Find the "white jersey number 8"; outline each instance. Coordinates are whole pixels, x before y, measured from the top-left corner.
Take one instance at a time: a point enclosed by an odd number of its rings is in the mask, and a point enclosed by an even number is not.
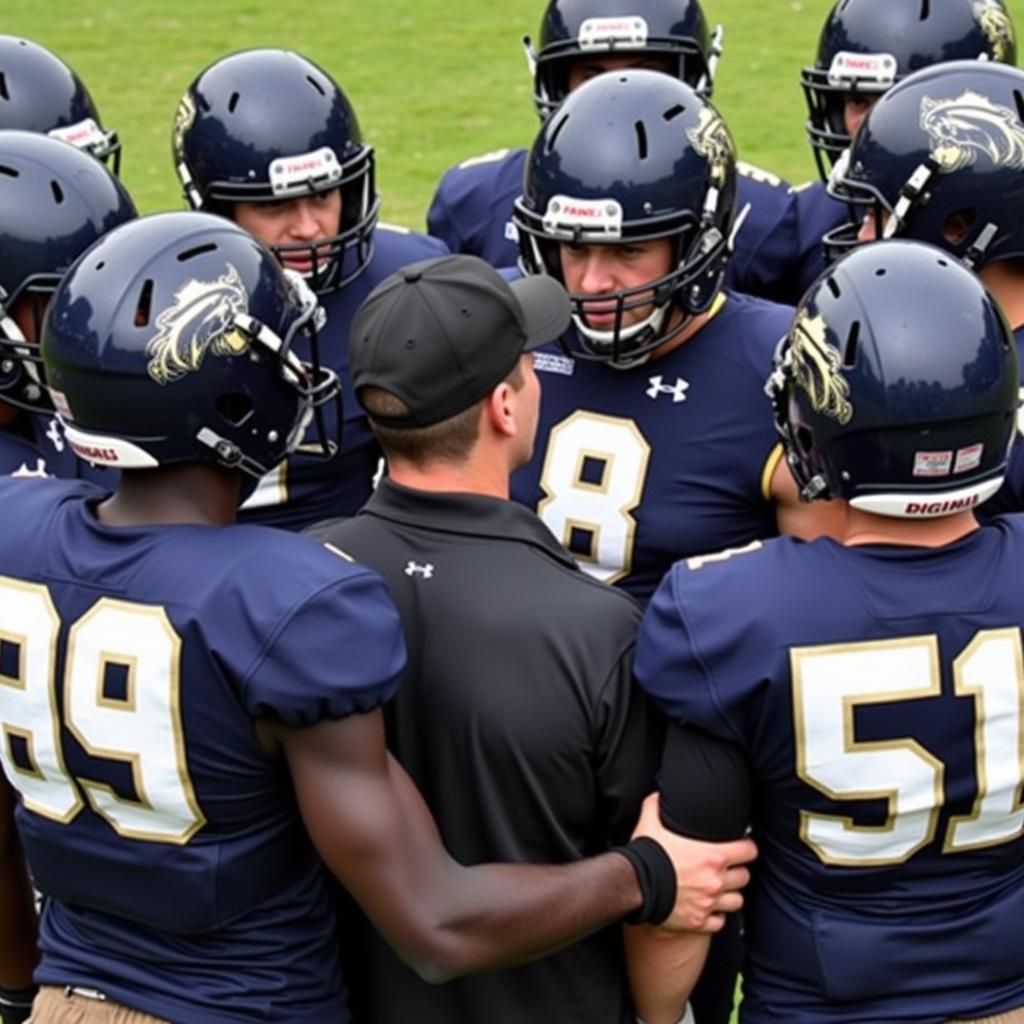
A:
[[[588,574],[605,583],[612,584],[631,574],[637,524],[633,512],[641,502],[651,453],[650,446],[633,421],[579,410],[551,429],[540,484],[546,495],[538,504],[537,514]]]

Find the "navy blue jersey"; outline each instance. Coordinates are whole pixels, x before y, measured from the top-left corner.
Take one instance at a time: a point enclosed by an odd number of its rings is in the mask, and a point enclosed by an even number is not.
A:
[[[70,448],[57,417],[52,414],[19,412],[12,425],[0,429],[0,476],[33,477],[54,477],[91,480],[99,486],[110,489],[115,486],[119,475],[116,470],[92,465],[78,458]]]
[[[342,425],[340,450],[328,460],[309,452],[320,446],[308,443],[262,478],[257,488],[243,505],[239,519],[298,531],[328,518],[355,514],[370,496],[381,453],[364,414],[352,390],[348,362],[349,330],[356,310],[374,287],[393,272],[412,262],[447,255],[447,248],[436,239],[396,227],[380,224],[374,232],[374,256],[365,271],[343,289],[320,298],[327,318],[319,337],[321,361],[338,374],[342,387]],[[337,408],[330,404],[323,409],[329,436],[334,436]],[[304,335],[294,348],[301,359],[310,359],[308,342]]]
[[[781,537],[746,551],[681,562],[666,576],[645,614],[636,652],[635,676],[675,721],[692,724],[745,750],[754,784],[753,834],[760,851],[744,906],[748,952],[744,971],[743,1024],[938,1024],[949,1019],[987,1017],[1024,1004],[1024,849],[1020,800],[1024,743],[1024,658],[1020,630],[1024,617],[1024,518],[1005,517],[942,549],[880,545],[846,548],[827,538],[808,543]]]
[[[824,271],[826,265],[822,244],[824,234],[849,220],[851,216],[850,208],[827,194],[825,183],[819,179],[796,187],[793,191],[795,197],[797,233],[797,250],[791,262],[794,269],[791,282],[786,289],[787,300],[796,304],[816,278]]]
[[[258,742],[253,720],[268,718],[297,727],[372,709],[394,694],[405,657],[401,627],[382,578],[304,538],[256,526],[218,528],[183,525],[111,528],[97,522],[89,504],[102,493],[80,482],[0,480],[0,501],[8,514],[0,561],[0,759],[18,798],[18,829],[38,888],[48,897],[41,922],[39,983],[85,985],[162,1019],[200,1024],[293,1020],[332,1024],[347,1021],[326,879],[302,826],[286,766]]]
[[[778,446],[771,409],[763,390],[776,344],[790,324],[792,309],[740,294],[720,296],[711,319],[686,342],[657,360],[626,370],[568,357],[555,345],[537,352],[534,360],[542,385],[540,428],[532,462],[512,476],[512,497],[534,509],[587,573],[604,582],[618,584],[645,602],[667,569],[678,558],[747,542],[776,533],[774,510],[767,496],[768,478],[777,461]]]
[[[427,215],[428,232],[444,241],[451,251],[477,255],[498,268],[516,265],[518,258],[518,233],[512,221],[513,204],[522,192],[527,150],[503,149],[466,160],[447,171],[441,179]],[[796,216],[792,191],[783,180],[742,161],[739,165],[737,210],[748,209],[735,241],[735,250],[725,283],[736,290],[776,299],[776,283],[784,274],[783,260],[790,257],[796,244]]]
[[[986,520],[998,515],[1010,512],[1024,512],[1024,325],[1015,328],[1014,335],[1017,343],[1020,365],[1020,403],[1017,420],[1017,431],[1008,462],[1004,484],[993,498],[988,501],[978,511],[979,518]]]
[[[780,302],[794,301],[784,284],[792,273],[791,262],[797,236],[797,217],[795,196],[792,187],[780,177],[740,160],[737,164],[738,175],[737,205],[738,217],[744,217],[734,240],[734,249],[726,270],[725,283],[727,288]]]

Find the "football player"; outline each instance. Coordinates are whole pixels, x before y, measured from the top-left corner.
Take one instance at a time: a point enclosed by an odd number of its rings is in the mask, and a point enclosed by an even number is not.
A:
[[[298,530],[331,516],[354,514],[369,496],[381,453],[351,392],[347,369],[348,332],[354,311],[376,283],[402,265],[448,252],[440,241],[378,223],[379,200],[374,184],[374,150],[363,142],[355,112],[337,83],[322,69],[294,51],[259,48],[222,57],[201,73],[185,92],[178,109],[172,136],[173,159],[190,206],[231,218],[272,248],[284,265],[301,273],[321,296],[326,319],[321,329],[323,358],[342,380],[344,425],[339,449],[324,460],[314,446],[305,445],[269,473],[242,509],[242,519]],[[332,419],[333,406],[322,414]]]
[[[798,251],[792,262],[795,268],[787,301],[796,301],[826,266],[821,238],[848,218],[843,204],[827,194],[825,185],[831,169],[856,134],[868,111],[894,84],[915,71],[942,62],[968,59],[1015,64],[1016,52],[1014,29],[1002,0],[946,0],[927,4],[916,0],[841,0],[832,8],[822,28],[815,63],[802,70],[801,83],[810,109],[806,127],[821,179],[796,188]]]
[[[528,156],[522,197],[514,207],[524,269],[553,275],[571,292],[574,326],[559,345],[535,353],[535,367],[543,382],[540,426],[534,458],[512,478],[512,497],[533,508],[586,572],[598,580],[623,587],[644,603],[674,560],[774,535],[779,528],[805,536],[840,528],[799,500],[763,399],[763,383],[792,309],[722,289],[735,213],[736,175],[733,141],[715,109],[686,83],[657,71],[631,70],[599,76],[575,89],[546,123]],[[727,964],[734,932],[716,942],[714,959],[693,1002],[701,1024],[726,1024],[733,1004],[735,967]]]
[[[717,926],[715,915],[739,905],[747,870],[726,865],[754,854],[749,840],[725,849],[681,840],[660,828],[652,798],[637,837],[620,850],[571,864],[461,866],[449,857],[417,791],[385,751],[380,705],[392,695],[405,660],[401,626],[382,577],[308,538],[234,521],[244,493],[297,443],[339,387],[333,371],[298,358],[298,338],[315,323],[317,302],[251,235],[221,217],[183,212],[144,217],[110,232],[75,265],[53,298],[41,341],[48,383],[76,447],[123,471],[113,496],[80,481],[0,481],[7,526],[0,544],[0,886],[0,1008],[29,982],[32,921],[26,921],[27,883],[18,866],[18,836],[45,901],[39,929],[34,1021],[64,1024],[135,1009],[152,1021],[229,1024],[299,1020],[307,1024],[348,1022],[324,864],[348,885],[382,932],[422,974],[433,980],[537,956],[631,912],[678,927]]]
[[[540,352],[534,363],[543,380],[542,417],[535,458],[513,477],[513,495],[533,508],[591,576],[622,586],[646,602],[673,560],[737,545],[783,530],[805,536],[836,527],[799,500],[762,397],[775,346],[788,327],[792,309],[721,289],[735,211],[736,177],[733,142],[719,113],[689,86],[669,76],[646,70],[598,77],[575,90],[546,124],[530,152],[522,196],[514,212],[526,271],[550,274],[565,284],[574,305],[573,327],[559,348]]]
[[[0,121],[0,129],[19,129],[46,134],[72,144],[105,162],[116,176],[120,171],[121,145],[116,131],[105,129],[93,99],[79,76],[62,60],[46,48],[30,40],[10,35],[0,35]]]
[[[636,676],[672,720],[659,776],[663,820],[684,834],[723,839],[752,827],[762,853],[747,897],[742,1019],[746,1024],[835,1024],[1024,1021],[1024,948],[1018,938],[1024,905],[1021,791],[1024,741],[1024,576],[1024,519],[1008,516],[980,529],[973,510],[999,487],[1014,431],[1018,374],[1016,346],[1000,309],[975,276],[939,248],[896,239],[859,249],[838,263],[808,292],[781,347],[770,391],[789,460],[807,499],[838,498],[849,510],[844,540],[777,538],[735,553],[681,561],[667,575],[645,614],[636,652]],[[650,1024],[675,1024],[704,943],[629,929],[631,971],[639,1014]]]
[[[721,51],[722,28],[710,31],[699,0],[550,0],[542,18],[537,49],[526,39],[527,58],[532,68],[535,106],[543,123],[574,87],[604,71],[637,68],[663,71],[685,82],[706,98],[711,96],[715,67]],[[505,149],[469,159],[445,172],[427,215],[428,230],[455,251],[478,255],[499,268],[517,263],[517,229],[512,204],[521,193],[527,150]],[[729,286],[773,299],[784,270],[779,260],[790,255],[795,244],[795,209],[789,184],[762,169],[741,162],[737,164],[739,197],[735,254],[726,271]]]
[[[112,485],[113,473],[93,468],[77,457],[66,441],[44,382],[37,344],[44,312],[55,288],[76,258],[104,233],[136,216],[135,206],[119,181],[90,155],[59,140],[27,131],[0,130],[0,475],[87,477]]]
[[[1019,98],[1024,95],[1024,71],[1004,65],[963,60],[921,70],[893,87],[871,110],[848,153],[835,167],[828,191],[857,215],[825,236],[826,250],[835,253],[876,238],[904,237],[937,244],[975,270],[1005,311],[1019,346],[1024,344],[1024,113]],[[1003,489],[985,506],[982,515],[1024,510],[1024,446],[1017,446],[1012,453]]]

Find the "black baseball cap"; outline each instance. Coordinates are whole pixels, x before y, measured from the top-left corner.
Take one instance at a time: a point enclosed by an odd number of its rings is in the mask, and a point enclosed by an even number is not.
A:
[[[480,401],[511,372],[522,354],[558,338],[570,325],[571,305],[565,289],[552,276],[536,275],[509,281],[479,257],[459,254],[412,263],[389,276],[373,290],[355,313],[350,336],[350,373],[357,398],[362,387],[374,386],[392,393],[408,405],[410,414],[395,417],[371,414],[372,421],[391,428],[426,427],[452,417]]]

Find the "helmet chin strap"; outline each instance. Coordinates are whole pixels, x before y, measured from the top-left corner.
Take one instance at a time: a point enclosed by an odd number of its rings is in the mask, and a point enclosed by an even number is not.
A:
[[[586,325],[584,318],[574,313],[572,319],[577,330],[585,337],[594,344],[595,349],[610,351],[614,348],[617,337],[619,343],[632,340],[645,331],[651,331],[652,337],[660,334],[672,303],[670,302],[654,308],[648,316],[626,328],[609,331],[599,331]],[[615,360],[609,360],[608,365],[618,369],[628,369],[642,364],[648,361],[654,349],[652,348],[636,356]]]

